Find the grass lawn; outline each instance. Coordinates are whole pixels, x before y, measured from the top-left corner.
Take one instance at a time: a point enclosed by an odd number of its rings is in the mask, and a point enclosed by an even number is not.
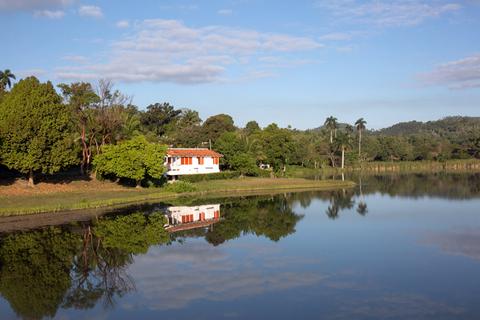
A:
[[[281,192],[291,190],[307,190],[311,189],[324,190],[353,187],[354,183],[347,181],[340,181],[324,180],[320,181],[292,178],[237,178],[226,180],[214,180],[195,183],[199,191],[198,192],[178,194],[166,191],[161,188],[147,188],[139,189],[121,186],[112,182],[90,181],[73,181],[66,183],[38,183],[35,188],[27,187],[25,181],[21,180],[9,185],[0,185],[0,216],[27,214],[91,208],[96,208],[158,200],[170,199],[187,195],[192,197],[229,196],[233,194],[248,194]]]

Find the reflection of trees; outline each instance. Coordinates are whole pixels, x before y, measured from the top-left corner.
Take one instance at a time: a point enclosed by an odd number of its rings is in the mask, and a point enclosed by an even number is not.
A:
[[[330,196],[330,203],[326,211],[327,216],[331,219],[335,219],[338,218],[340,211],[347,209],[351,209],[355,205],[355,201],[353,199],[353,191],[343,189],[341,190],[329,192]]]
[[[439,197],[451,199],[467,199],[480,196],[480,173],[447,173],[442,172],[438,173],[434,173],[386,174],[367,174],[360,176],[363,181],[363,193],[368,194],[378,192],[394,196],[412,197],[414,198],[427,196],[432,197]],[[357,182],[360,179],[356,174],[346,178]]]
[[[295,232],[296,223],[303,217],[294,213],[287,198],[283,197],[277,197],[272,199],[261,199],[257,198],[245,199],[239,202],[227,203],[222,209],[223,220],[216,224],[206,234],[207,241],[215,245],[220,244],[228,240],[236,238],[244,234],[254,234],[258,236],[264,236],[273,241],[277,241],[286,236]]]
[[[71,284],[70,273],[71,262],[77,248],[79,239],[69,232],[58,228],[49,228],[44,230],[8,235],[1,240],[0,255],[1,266],[0,277],[0,291],[3,297],[9,301],[11,307],[19,317],[34,319],[45,317],[54,317],[58,308],[61,304],[64,296]]]
[[[112,306],[116,296],[120,297],[134,289],[134,283],[127,273],[127,267],[132,263],[134,254],[145,253],[149,246],[166,242],[170,238],[163,227],[164,221],[163,214],[157,213],[146,216],[139,212],[126,216],[107,217],[99,220],[93,225],[85,225],[79,229],[53,228],[8,235],[1,239],[0,256],[1,267],[0,272],[0,292],[4,298],[8,300],[12,308],[22,318],[32,318],[53,317],[59,307],[66,308],[86,309],[94,307],[101,299],[105,307]]]

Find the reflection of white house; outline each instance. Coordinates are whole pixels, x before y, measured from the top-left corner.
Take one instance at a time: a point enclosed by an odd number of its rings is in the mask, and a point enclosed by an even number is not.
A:
[[[190,206],[177,206],[167,207],[165,210],[165,217],[167,218],[169,226],[175,226],[180,224],[193,223],[209,222],[209,224],[216,221],[220,219],[220,204],[210,204],[212,205]]]
[[[212,150],[204,148],[169,148],[167,152],[165,163],[167,170],[166,175],[175,177],[179,175],[200,174],[204,174],[220,172],[219,165],[219,160],[222,155]]]

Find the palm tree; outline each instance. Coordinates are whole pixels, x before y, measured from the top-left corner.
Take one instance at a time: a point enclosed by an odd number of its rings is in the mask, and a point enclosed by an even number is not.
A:
[[[337,122],[337,118],[331,116],[326,119],[324,124],[330,131],[330,144],[334,143],[333,142],[333,133],[335,130],[335,138],[336,136]]]
[[[342,157],[341,168],[344,169],[345,165],[345,153],[346,149],[350,148],[352,143],[351,142],[351,137],[349,134],[342,132],[340,133],[336,139],[336,144],[341,151],[342,153]]]
[[[358,140],[358,155],[360,160],[361,155],[361,151],[362,135],[362,131],[366,129],[366,126],[365,126],[367,122],[363,119],[365,118],[359,118],[355,123],[355,124],[358,134],[359,139]]]
[[[12,82],[11,84],[11,79],[16,79],[15,75],[8,69],[7,69],[3,71],[0,71],[0,87],[3,91],[4,90],[8,87],[9,88],[11,88]]]

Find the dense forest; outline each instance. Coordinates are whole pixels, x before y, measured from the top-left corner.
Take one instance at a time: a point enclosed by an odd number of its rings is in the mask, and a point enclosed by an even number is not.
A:
[[[221,164],[224,170],[234,170],[246,175],[259,175],[258,164],[269,164],[276,174],[281,174],[289,164],[312,168],[343,167],[374,161],[409,161],[428,160],[441,161],[456,159],[480,158],[480,118],[466,117],[450,117],[437,121],[400,123],[388,128],[376,131],[369,130],[367,122],[363,117],[352,124],[341,123],[333,116],[319,120],[319,129],[299,130],[290,127],[282,128],[273,122],[263,128],[255,121],[247,122],[244,127],[238,126],[229,114],[218,114],[202,120],[197,111],[172,105],[165,102],[152,104],[143,108],[133,105],[131,97],[116,90],[112,81],[101,80],[96,84],[81,82],[59,84],[56,88],[51,82],[42,83],[34,77],[25,78],[13,84],[15,77],[8,69],[0,73],[0,173],[4,174],[8,172],[28,175],[32,184],[35,176],[39,174],[52,174],[78,168],[86,175],[96,172],[106,176],[131,179],[139,182],[147,177],[160,178],[164,172],[162,160],[167,147],[210,147],[224,155]]]

